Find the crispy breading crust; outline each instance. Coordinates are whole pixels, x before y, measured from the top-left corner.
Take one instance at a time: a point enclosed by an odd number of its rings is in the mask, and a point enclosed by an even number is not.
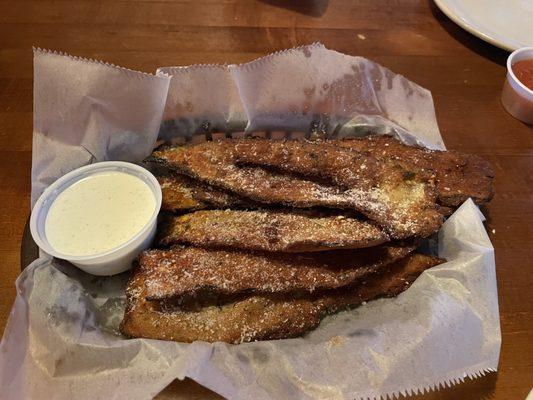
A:
[[[369,157],[349,158],[344,161],[339,161],[355,152],[340,149],[333,156],[319,157],[315,145],[309,142],[282,142],[244,139],[202,143],[198,145],[169,148],[154,152],[154,157],[178,171],[215,186],[231,191],[255,201],[301,207],[320,206],[356,209],[378,223],[394,238],[405,238],[413,236],[428,236],[436,231],[442,223],[442,216],[438,211],[432,194],[433,188],[431,181],[391,163],[377,161]],[[300,157],[287,157],[282,165],[292,163],[294,167],[287,169],[308,175],[318,175],[332,180],[331,186],[285,174],[274,173],[257,167],[241,168],[235,165],[237,153],[245,153],[240,148],[261,145],[264,151],[272,150],[273,143],[285,143],[300,154],[307,154],[308,162],[302,170]],[[352,164],[357,162],[359,172],[352,170]],[[283,157],[283,149],[275,154]],[[316,163],[312,162],[316,158],[322,161]]]
[[[125,336],[188,342],[199,340],[209,342],[222,341],[232,343],[238,343],[258,340],[279,339],[299,336],[316,327],[325,315],[380,297],[395,296],[407,289],[412,282],[426,269],[439,264],[442,260],[417,254],[413,254],[392,265],[388,271],[374,275],[358,286],[299,296],[291,296],[276,294],[253,295],[234,300],[228,303],[215,304],[188,311],[178,308],[168,309],[162,303],[146,301],[146,276],[142,269],[137,270],[130,281],[126,292],[127,302],[124,320],[119,328]]]
[[[343,216],[313,216],[273,210],[264,210],[248,211],[228,210],[219,210],[199,211],[177,217],[169,217],[161,226],[159,233],[159,244],[165,246],[177,244],[188,244],[209,248],[235,248],[276,252],[292,252],[317,251],[346,248],[350,249],[374,246],[389,241],[388,235],[379,228],[369,222]]]
[[[245,341],[286,338],[300,335],[316,327],[324,315],[382,296],[393,296],[404,290],[425,269],[444,262],[440,259],[412,253],[417,246],[417,238],[428,236],[439,228],[443,218],[470,196],[480,205],[491,199],[493,174],[489,164],[478,157],[452,152],[439,152],[404,145],[392,137],[372,137],[359,139],[279,141],[240,139],[156,150],[151,160],[182,175],[172,178],[160,178],[166,197],[165,210],[180,211],[217,208],[242,208],[238,210],[197,211],[191,214],[171,218],[165,227],[159,226],[162,245],[172,245],[177,243],[201,247],[175,247],[168,250],[150,250],[143,252],[126,290],[126,308],[121,330],[127,336],[191,342],[197,340],[239,343]],[[324,206],[334,210],[325,212],[306,207]],[[407,241],[396,240],[375,246],[390,238],[411,238]],[[290,205],[291,211],[279,209],[279,205]],[[354,212],[360,212],[371,221],[363,220]],[[348,250],[347,246],[374,246]]]
[[[444,206],[456,208],[469,198],[479,205],[489,202],[493,196],[493,187],[492,183],[494,174],[489,162],[476,155],[461,153],[453,150],[443,151],[431,150],[415,146],[409,146],[390,136],[376,135],[371,135],[363,138],[351,138],[335,141],[335,145],[370,154],[375,158],[393,160],[405,166],[410,166],[435,171],[438,193],[438,202]]]
[[[161,209],[164,211],[168,211],[172,212],[179,211],[197,210],[206,208],[207,204],[195,198],[194,193],[194,186],[197,182],[192,179],[181,175],[165,175],[156,177],[161,187],[162,193],[162,202]]]
[[[203,182],[260,203],[275,204],[305,208],[322,205],[328,207],[350,209],[352,201],[349,196],[344,194],[342,190],[334,186],[328,186],[282,174],[273,173],[260,168],[239,168],[233,163],[232,140],[209,142],[188,146],[165,147],[154,152],[150,159],[164,166]]]
[[[265,292],[313,291],[318,289],[335,288],[351,284],[365,276],[374,272],[414,251],[417,243],[392,242],[383,245],[365,249],[293,254],[216,250],[188,247],[176,247],[170,250],[148,250],[142,253],[139,259],[140,268],[147,277],[146,295],[151,299],[161,299],[214,292],[226,295],[250,291]]]
[[[253,163],[312,178],[323,178],[347,190],[358,199],[354,205],[356,209],[388,230],[393,238],[402,238],[416,235],[427,236],[439,229],[442,219],[435,204],[436,196],[433,173],[416,168],[406,168],[388,159],[379,160],[369,155],[336,146],[337,141],[311,141],[303,140],[277,141],[256,139],[235,141],[235,158],[236,162]]]
[[[213,208],[224,208],[233,207],[240,208],[252,206],[251,202],[245,200],[237,196],[201,183],[187,176],[173,173],[159,176],[156,177],[162,188],[162,210],[166,211],[175,212],[190,211]]]

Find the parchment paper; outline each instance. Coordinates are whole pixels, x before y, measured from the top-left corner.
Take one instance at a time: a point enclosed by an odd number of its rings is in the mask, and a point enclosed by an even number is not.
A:
[[[446,221],[438,236],[439,255],[449,261],[424,273],[409,289],[396,298],[370,302],[362,307],[326,318],[318,329],[301,338],[234,345],[202,343],[184,344],[154,340],[122,338],[117,331],[123,310],[125,274],[108,278],[93,277],[64,262],[43,257],[26,268],[17,281],[17,296],[0,348],[0,399],[108,399],[113,398],[150,399],[174,379],[188,377],[224,396],[237,399],[364,399],[427,391],[496,370],[501,342],[493,249],[483,226],[481,213],[470,199]],[[424,143],[429,147],[442,148],[430,93],[370,61],[335,53],[317,44],[272,55],[242,66],[196,66],[188,68],[161,69],[155,77],[95,62],[42,51],[35,51],[35,140],[32,189],[35,197],[56,178],[81,164],[109,159],[137,161],[149,153],[159,131],[166,138],[233,130],[302,131],[320,135],[359,134],[369,131],[394,133],[406,141]],[[173,74],[169,96],[163,111],[169,81],[163,71]],[[56,98],[55,107],[45,105]],[[201,99],[207,95],[209,108]],[[199,96],[199,87],[208,90]],[[45,85],[42,80],[58,83]]]

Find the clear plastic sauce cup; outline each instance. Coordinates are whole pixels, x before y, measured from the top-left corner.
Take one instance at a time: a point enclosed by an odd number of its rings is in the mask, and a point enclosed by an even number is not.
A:
[[[34,206],[30,220],[30,228],[33,238],[38,246],[45,252],[57,258],[67,260],[86,272],[95,275],[113,275],[124,271],[130,268],[133,261],[141,251],[149,247],[154,239],[157,225],[157,216],[161,207],[162,196],[161,189],[157,180],[148,170],[137,165],[125,162],[111,161],[97,163],[79,168],[65,175],[57,180],[44,191]],[[142,210],[147,223],[142,222],[135,231],[121,231],[125,235],[123,241],[110,248],[102,247],[103,251],[96,250],[91,253],[62,252],[57,243],[54,248],[51,232],[61,233],[63,223],[67,232],[66,221],[56,217],[47,222],[48,215],[54,203],[63,192],[77,184],[77,191],[84,188],[78,184],[88,182],[89,178],[96,178],[106,175],[108,190],[114,190],[112,178],[116,176],[127,179],[117,183],[117,189],[125,182],[141,183],[144,191],[146,186],[153,196],[153,200],[146,204],[147,209]],[[114,234],[114,229],[120,230],[126,224],[132,222],[126,217],[121,224],[120,219],[103,222],[107,224],[107,229]],[[105,243],[107,239],[105,235],[96,242]],[[94,194],[88,193],[83,193],[89,201]],[[98,207],[96,213],[94,224],[103,221],[98,221]],[[46,225],[53,222],[53,231]],[[98,181],[93,179],[93,191]],[[76,212],[83,213],[83,205]],[[123,199],[129,193],[121,193]],[[142,202],[138,202],[137,207],[142,206]],[[102,209],[102,219],[105,214]],[[93,214],[96,207],[92,207]],[[88,222],[92,223],[92,216]],[[68,227],[72,229],[73,223]]]

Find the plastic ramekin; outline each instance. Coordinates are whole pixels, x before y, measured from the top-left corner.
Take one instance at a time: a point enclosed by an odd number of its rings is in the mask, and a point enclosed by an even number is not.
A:
[[[114,161],[91,164],[77,169],[68,173],[57,180],[44,191],[33,208],[30,220],[30,231],[35,242],[45,252],[57,258],[67,260],[84,271],[93,275],[106,276],[117,274],[129,269],[133,261],[141,251],[149,247],[154,238],[157,226],[157,216],[161,207],[162,195],[160,186],[156,178],[146,169],[131,163]],[[154,212],[145,226],[134,236],[130,240],[115,248],[105,252],[88,256],[75,256],[64,254],[55,250],[46,239],[45,226],[47,214],[52,204],[59,194],[76,182],[91,175],[107,171],[122,172],[138,177],[146,183],[153,193],[156,205]]]
[[[519,120],[528,124],[533,124],[533,91],[526,86],[517,78],[512,69],[512,65],[519,61],[527,59],[533,59],[533,47],[525,47],[517,50],[510,54],[507,60],[507,74],[502,93],[501,101],[506,111]]]

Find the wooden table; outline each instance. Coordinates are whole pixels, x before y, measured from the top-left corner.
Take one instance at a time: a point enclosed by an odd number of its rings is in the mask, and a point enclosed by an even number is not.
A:
[[[502,109],[499,98],[505,71],[506,53],[479,40],[454,25],[429,1],[331,1],[323,0],[292,2],[280,0],[247,1],[223,0],[113,2],[69,0],[65,1],[1,1],[0,9],[0,188],[2,197],[0,240],[0,328],[4,327],[15,295],[14,282],[20,270],[19,264],[21,235],[29,212],[32,118],[32,45],[99,59],[142,71],[154,71],[157,66],[202,63],[244,62],[273,51],[316,41],[341,52],[368,57],[407,77],[432,91],[441,132],[449,148],[480,154],[491,161],[496,172],[496,196],[487,210],[487,228],[496,250],[496,256],[503,341],[499,372],[446,390],[418,397],[428,399],[524,399],[533,385],[533,341],[526,337],[533,332],[533,274],[529,270],[533,257],[531,242],[533,238],[533,129],[515,120]],[[213,394],[190,381],[172,383],[158,398],[218,398]]]

